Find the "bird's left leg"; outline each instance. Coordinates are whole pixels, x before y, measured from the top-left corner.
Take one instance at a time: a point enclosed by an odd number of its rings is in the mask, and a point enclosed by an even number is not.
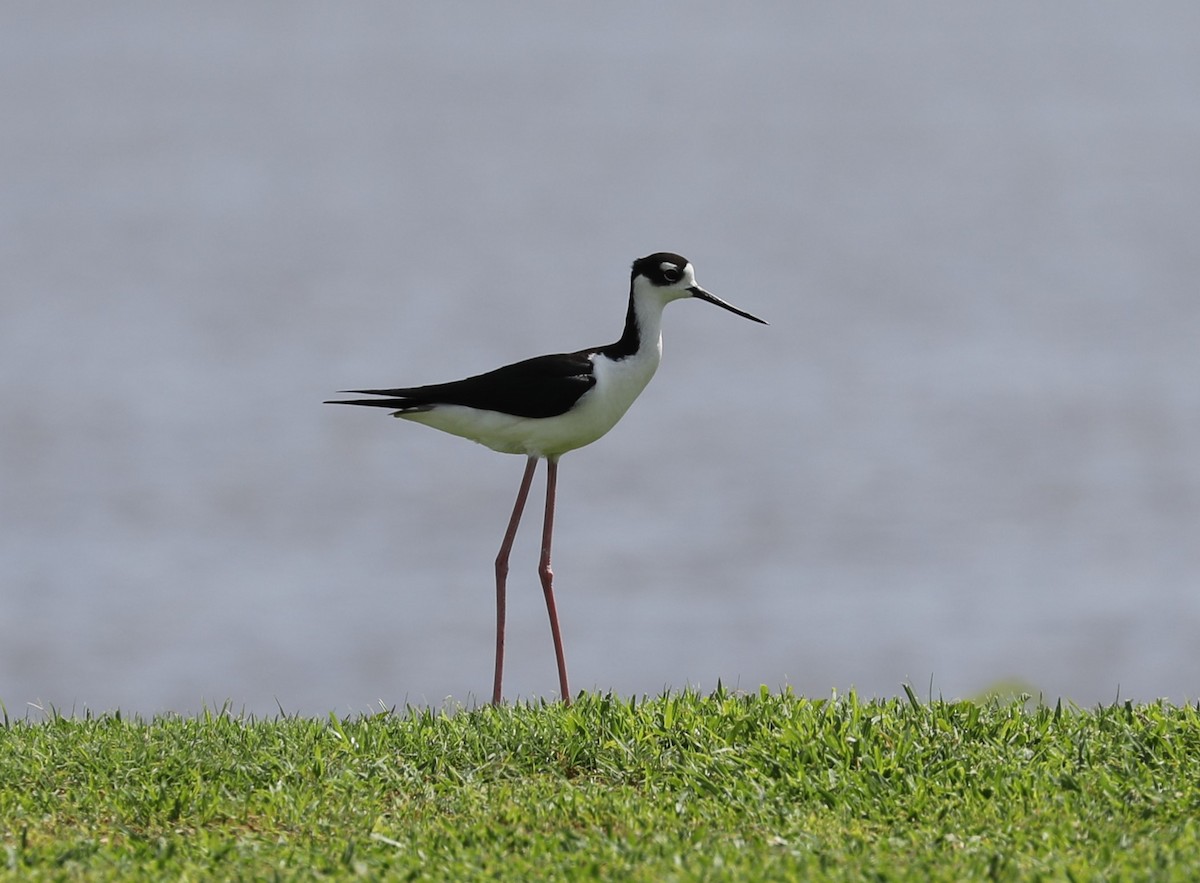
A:
[[[499,706],[502,699],[502,687],[506,601],[506,580],[509,569],[509,557],[530,488],[537,462],[537,457],[529,456],[507,530],[495,562],[497,609],[496,646],[493,696],[492,703]]]

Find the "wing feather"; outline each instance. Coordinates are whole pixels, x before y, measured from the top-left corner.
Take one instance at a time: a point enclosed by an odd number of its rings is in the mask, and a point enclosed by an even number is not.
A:
[[[389,408],[402,412],[428,410],[439,405],[449,404],[494,411],[521,417],[538,418],[556,416],[566,412],[595,384],[592,359],[593,351],[586,350],[574,353],[539,356],[453,382],[406,388],[349,390],[344,393],[377,396],[381,398],[345,400],[327,402]]]

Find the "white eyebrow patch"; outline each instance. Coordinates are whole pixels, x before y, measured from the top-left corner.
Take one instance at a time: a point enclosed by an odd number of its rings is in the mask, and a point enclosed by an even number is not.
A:
[[[660,264],[660,270],[665,273],[680,270],[677,264],[670,262],[664,262]]]

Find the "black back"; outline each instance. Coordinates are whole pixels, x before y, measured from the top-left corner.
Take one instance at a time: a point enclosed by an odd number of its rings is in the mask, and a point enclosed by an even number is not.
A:
[[[551,417],[565,413],[594,385],[593,366],[589,357],[594,351],[586,350],[575,353],[547,355],[531,358],[458,381],[408,388],[347,391],[386,398],[332,402],[390,408],[398,411],[425,410],[437,404],[451,404],[531,418]]]

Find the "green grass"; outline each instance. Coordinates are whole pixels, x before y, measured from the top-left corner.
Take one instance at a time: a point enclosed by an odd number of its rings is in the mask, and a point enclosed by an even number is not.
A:
[[[1163,704],[1121,705],[1085,710],[1008,701],[920,703],[915,698],[863,701],[853,695],[813,700],[763,690],[754,694],[673,694],[635,701],[585,694],[572,706],[533,704],[442,713],[416,709],[353,719],[245,719],[225,712],[144,721],[116,716],[5,721],[0,731],[0,879],[543,879],[1084,880],[1194,880],[1200,870],[1200,709]]]

